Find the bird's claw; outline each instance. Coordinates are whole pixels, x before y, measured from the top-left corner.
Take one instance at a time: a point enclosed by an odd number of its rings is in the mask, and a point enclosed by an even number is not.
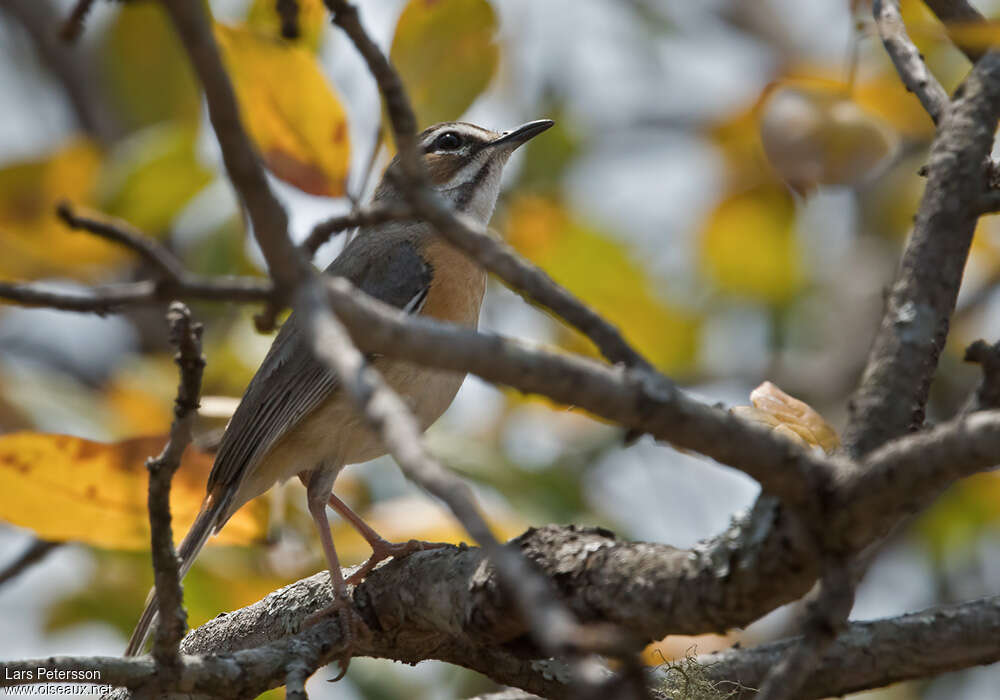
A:
[[[407,542],[394,543],[383,540],[371,544],[373,552],[367,561],[363,564],[346,579],[345,583],[354,585],[360,583],[382,561],[389,558],[402,558],[415,552],[434,549],[448,546],[448,543],[436,542],[428,542],[412,539]]]
[[[338,616],[342,631],[344,650],[336,659],[340,666],[340,673],[329,682],[337,682],[346,675],[352,657],[356,638],[361,637],[368,639],[371,635],[371,631],[358,612],[350,603],[345,591],[337,595],[331,604],[309,615],[303,624],[303,628],[310,627],[334,615]]]

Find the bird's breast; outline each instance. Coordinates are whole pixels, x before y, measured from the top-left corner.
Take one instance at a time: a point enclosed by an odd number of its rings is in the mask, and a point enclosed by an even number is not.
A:
[[[432,282],[421,314],[428,317],[473,328],[477,327],[486,284],[486,275],[483,269],[456,248],[437,236],[433,236],[421,251],[433,271]]]

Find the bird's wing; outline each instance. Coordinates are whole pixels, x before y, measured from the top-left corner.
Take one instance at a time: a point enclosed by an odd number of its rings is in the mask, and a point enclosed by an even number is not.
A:
[[[293,313],[280,330],[265,359],[250,383],[224,434],[208,483],[208,490],[238,488],[244,474],[255,468],[277,441],[297,425],[301,420],[338,390],[338,380],[328,368],[316,359],[308,346],[304,333]],[[429,291],[433,272],[412,241],[398,239],[389,246],[365,246],[359,237],[328,267],[326,274],[345,277],[366,293],[384,302],[412,313],[418,312]],[[316,465],[303,465],[304,470]]]

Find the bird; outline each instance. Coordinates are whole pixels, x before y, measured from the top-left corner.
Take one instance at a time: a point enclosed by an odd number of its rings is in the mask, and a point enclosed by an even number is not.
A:
[[[345,465],[373,460],[387,451],[365,424],[332,371],[313,356],[302,324],[294,311],[281,327],[228,424],[216,455],[200,512],[178,548],[181,578],[186,574],[209,537],[219,531],[239,508],[276,484],[297,476],[305,486],[308,509],[316,525],[329,570],[335,604],[346,600],[348,583],[358,583],[378,562],[435,544],[418,542],[389,543],[332,493],[335,479]],[[323,273],[346,278],[363,292],[407,312],[475,329],[486,288],[486,272],[475,262],[436,234],[430,223],[417,219],[362,227]],[[497,201],[503,169],[514,150],[554,124],[543,118],[501,133],[466,122],[442,122],[419,133],[416,145],[431,187],[459,214],[486,229]],[[440,371],[377,355],[369,360],[409,405],[425,431],[448,408],[464,379],[463,374]],[[328,504],[360,533],[372,548],[372,556],[349,580],[343,577],[326,513]],[[389,164],[373,196],[373,206],[400,206],[407,200],[399,184],[403,172],[397,155]],[[141,654],[157,616],[154,588],[126,647],[126,656]]]

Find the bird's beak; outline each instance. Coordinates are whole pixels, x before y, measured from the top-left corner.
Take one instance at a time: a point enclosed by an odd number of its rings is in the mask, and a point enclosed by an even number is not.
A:
[[[542,119],[529,122],[518,127],[512,131],[506,132],[490,144],[492,146],[506,146],[513,150],[554,125],[554,121],[547,119]]]

